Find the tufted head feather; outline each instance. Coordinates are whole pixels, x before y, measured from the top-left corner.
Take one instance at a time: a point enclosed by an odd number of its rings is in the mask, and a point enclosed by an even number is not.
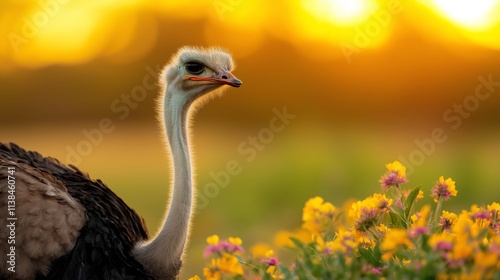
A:
[[[205,48],[185,46],[185,47],[180,48],[178,52],[172,57],[170,64],[182,65],[188,62],[193,61],[197,61],[204,64],[211,69],[215,69],[219,67],[227,70],[232,71],[234,67],[234,64],[230,54],[218,47]]]

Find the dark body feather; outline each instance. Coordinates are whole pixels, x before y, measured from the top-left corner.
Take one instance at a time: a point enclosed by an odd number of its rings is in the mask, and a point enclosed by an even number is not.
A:
[[[114,279],[118,280],[127,279],[153,279],[144,269],[142,265],[130,254],[135,243],[148,239],[147,229],[142,219],[135,211],[130,208],[103,183],[99,180],[92,180],[88,175],[83,173],[75,167],[62,165],[55,159],[44,157],[38,153],[25,150],[14,144],[0,144],[0,158],[5,160],[28,165],[39,170],[50,174],[64,184],[69,194],[85,207],[87,220],[84,225],[73,249],[68,253],[60,257],[53,262],[48,275],[37,275],[37,279],[66,279],[81,280]]]

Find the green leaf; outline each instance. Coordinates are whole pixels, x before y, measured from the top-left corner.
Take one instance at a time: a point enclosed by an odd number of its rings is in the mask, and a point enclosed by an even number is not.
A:
[[[241,256],[237,255],[235,255],[235,256],[240,264],[242,264],[246,265],[246,263]]]
[[[293,275],[289,268],[281,264],[278,264],[278,267],[282,274],[284,275],[285,279],[293,279]]]
[[[390,219],[392,224],[396,227],[402,228],[406,228],[406,223],[404,219],[403,219],[401,215],[397,215],[399,214],[393,212],[389,212]]]
[[[424,234],[423,236],[422,234],[422,240],[421,245],[422,243],[421,247],[424,252],[428,253],[433,251],[431,246],[428,243],[428,241],[430,237],[428,234]]]
[[[297,248],[304,249],[305,246],[304,245],[301,241],[293,237],[289,237],[290,240],[294,243]]]
[[[265,272],[264,277],[263,276],[262,280],[271,280],[272,278],[272,277],[269,273]]]
[[[392,208],[396,214],[400,215],[402,218],[404,215],[404,210],[401,208],[397,206],[396,206]]]
[[[405,219],[408,219],[410,217],[410,213],[416,198],[418,195],[421,188],[421,186],[419,185],[412,189],[412,190],[405,201],[405,208],[404,215]]]
[[[361,256],[369,263],[375,267],[381,266],[380,265],[381,261],[380,260],[380,252],[379,252],[376,254],[373,249],[370,248],[366,249],[368,248],[359,247],[358,250]]]

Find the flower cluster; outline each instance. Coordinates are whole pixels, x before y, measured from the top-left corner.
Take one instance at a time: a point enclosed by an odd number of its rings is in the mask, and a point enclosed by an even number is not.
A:
[[[396,162],[386,164],[387,172],[379,181],[383,189],[387,189],[391,187],[399,188],[400,185],[405,183],[408,181],[406,177],[406,167],[402,165],[399,161],[394,161]]]
[[[455,182],[450,178],[449,178],[445,180],[443,176],[441,176],[434,187],[431,191],[431,195],[434,199],[434,202],[438,202],[439,199],[447,200],[452,196],[457,196],[457,191],[455,187]]]
[[[303,209],[302,220],[303,221],[302,228],[314,233],[320,233],[325,231],[332,222],[334,217],[336,213],[336,207],[328,202],[324,202],[323,198],[319,197],[315,197],[308,200],[305,205]]]
[[[240,239],[236,238],[220,241],[217,236],[209,236],[204,256],[210,260],[203,273],[206,279],[398,279],[500,279],[500,204],[495,202],[484,207],[473,205],[467,210],[455,213],[442,209],[443,203],[457,194],[455,183],[451,178],[445,179],[441,176],[429,193],[437,204],[417,206],[417,201],[425,195],[419,186],[409,189],[402,188],[402,184],[407,183],[406,168],[400,163],[396,161],[386,165],[387,172],[379,181],[385,194],[376,193],[362,200],[354,202],[341,210],[319,196],[307,200],[302,212],[302,227],[296,231],[281,231],[276,238],[276,245],[291,248],[296,255],[293,262],[288,265],[281,263],[273,250],[268,245],[258,244],[252,248],[252,256],[244,258]],[[347,213],[346,217],[342,219],[342,213]],[[193,280],[200,279],[196,275]]]
[[[385,195],[379,194],[374,194],[374,195],[363,200],[357,202],[353,204],[349,212],[349,217],[355,220],[354,227],[357,231],[365,232],[371,228],[379,223],[383,214],[388,213],[389,209],[393,202],[393,199],[388,199]]]
[[[236,276],[244,274],[243,267],[237,258],[243,253],[243,248],[241,247],[242,241],[240,238],[233,238],[231,237],[227,240],[220,241],[218,235],[213,235],[207,238],[207,246],[203,254],[205,258],[211,257],[209,265],[204,268],[203,274],[207,280],[214,280],[221,279],[223,275]]]
[[[491,228],[492,222],[490,218],[476,218],[474,212],[463,211],[452,223],[449,229],[438,233],[431,236],[428,243],[431,247],[439,256],[438,261],[443,263],[448,267],[450,271],[462,272],[464,267],[470,266],[472,263],[471,269],[466,272],[474,279],[489,278],[500,268],[500,236]],[[500,276],[496,273],[496,277]]]

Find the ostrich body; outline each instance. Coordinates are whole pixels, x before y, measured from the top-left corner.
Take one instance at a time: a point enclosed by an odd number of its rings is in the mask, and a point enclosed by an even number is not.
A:
[[[188,129],[189,113],[194,101],[210,92],[219,91],[223,85],[238,87],[242,84],[231,72],[233,65],[230,55],[221,50],[183,47],[164,69],[162,76],[163,86],[159,113],[170,149],[170,154],[173,165],[173,189],[165,220],[157,235],[149,240],[146,227],[141,217],[99,180],[94,180],[73,166],[65,166],[55,159],[44,157],[35,152],[29,152],[14,144],[0,144],[0,220],[15,223],[15,244],[7,243],[12,232],[3,228],[0,232],[0,279],[176,279],[181,266],[184,248],[188,238],[193,202],[192,169],[189,150]],[[9,216],[9,190],[6,186],[10,177],[15,177],[15,216]],[[15,253],[15,273],[10,267],[8,254],[13,248]]]

